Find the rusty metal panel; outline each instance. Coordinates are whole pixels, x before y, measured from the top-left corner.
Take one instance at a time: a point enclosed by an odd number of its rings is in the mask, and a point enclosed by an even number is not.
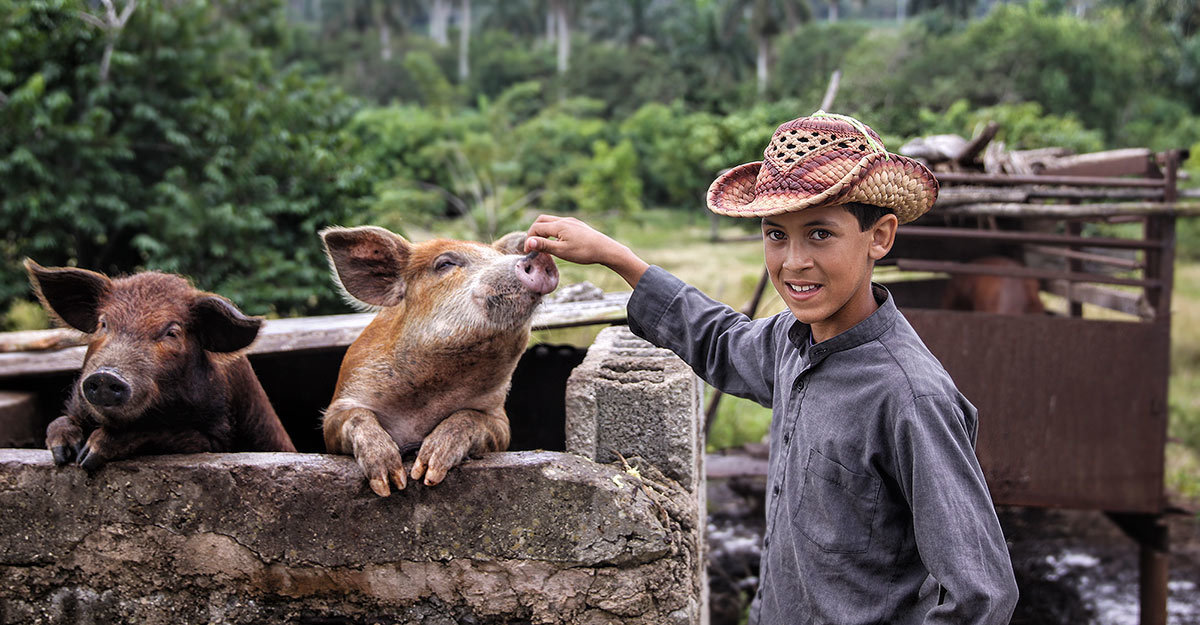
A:
[[[1013,316],[933,310],[905,309],[905,315],[980,413],[977,452],[996,503],[1131,512],[1159,513],[1164,509],[1163,468],[1167,413],[1166,388],[1169,333],[1163,324],[1084,320],[1041,316]]]

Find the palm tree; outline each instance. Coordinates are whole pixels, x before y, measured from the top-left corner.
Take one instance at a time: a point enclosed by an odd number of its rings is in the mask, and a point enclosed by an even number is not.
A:
[[[760,95],[764,94],[769,80],[773,39],[779,35],[793,30],[811,18],[811,9],[806,0],[727,0],[725,13],[726,17],[725,22],[727,33],[743,19],[748,17],[750,32],[756,43],[756,68],[757,90]]]

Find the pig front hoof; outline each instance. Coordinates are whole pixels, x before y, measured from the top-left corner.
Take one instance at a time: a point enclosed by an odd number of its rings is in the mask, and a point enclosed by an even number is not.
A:
[[[82,430],[67,417],[62,416],[52,422],[47,428],[46,437],[47,448],[51,451],[55,464],[60,466],[72,462],[77,456],[84,442]]]
[[[438,437],[430,436],[423,444],[411,472],[412,480],[420,479],[424,474],[424,485],[433,486],[443,481],[448,471],[462,462],[466,459],[469,446],[469,441],[442,436]]]
[[[59,445],[53,447],[51,450],[54,463],[59,466],[65,465],[73,461],[76,456],[76,448],[71,445]]]
[[[95,430],[78,452],[77,463],[88,472],[93,472],[111,459],[105,450],[107,438],[102,430]]]
[[[367,479],[370,487],[378,496],[385,497],[391,494],[389,479],[399,491],[406,487],[407,482],[400,452],[398,448],[391,438],[387,436],[386,440],[374,441],[364,444],[356,444],[355,449],[355,458]]]

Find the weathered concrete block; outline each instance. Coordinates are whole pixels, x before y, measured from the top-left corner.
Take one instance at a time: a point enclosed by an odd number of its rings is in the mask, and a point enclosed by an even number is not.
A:
[[[704,581],[694,494],[649,469],[638,476],[568,454],[549,452],[498,453],[461,466],[437,487],[412,486],[385,499],[373,495],[350,457],[307,454],[205,454],[149,457],[113,463],[90,475],[75,466],[55,467],[45,450],[0,449],[0,623],[171,623],[585,623],[688,624],[702,621]]]
[[[703,490],[703,439],[701,427],[702,384],[690,368],[668,350],[658,348],[634,335],[624,326],[613,326],[600,332],[582,364],[574,369],[566,393],[567,417],[566,432],[567,450],[602,463],[616,461],[615,451],[626,457],[641,457],[689,490]]]

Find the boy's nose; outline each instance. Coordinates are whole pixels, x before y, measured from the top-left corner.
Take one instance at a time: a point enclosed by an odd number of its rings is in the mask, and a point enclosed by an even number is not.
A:
[[[811,268],[813,265],[812,257],[810,255],[797,252],[790,252],[785,258],[781,268],[786,270],[795,271]]]

